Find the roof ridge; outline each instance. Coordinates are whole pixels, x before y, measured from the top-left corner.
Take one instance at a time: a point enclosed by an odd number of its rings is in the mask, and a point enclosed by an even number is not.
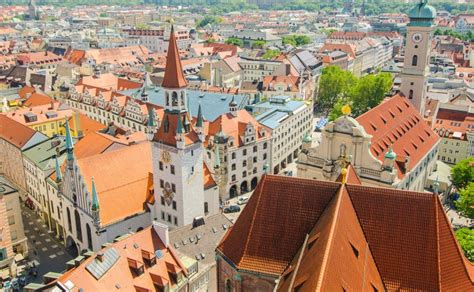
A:
[[[316,292],[321,290],[326,271],[327,263],[329,259],[329,256],[332,250],[334,238],[336,233],[336,228],[338,224],[339,220],[337,220],[339,216],[340,212],[343,194],[344,190],[348,191],[347,190],[344,184],[341,184],[338,192],[333,199],[337,199],[336,204],[334,211],[335,213],[332,219],[331,223],[331,227],[328,238],[324,252],[324,256],[322,260],[320,274],[318,278],[317,286],[316,287]]]
[[[441,219],[441,220],[445,220],[444,223],[448,224],[448,229],[452,236],[449,237],[450,241],[454,241],[455,248],[460,260],[462,261],[463,265],[463,269],[466,274],[468,279],[472,282],[474,282],[473,278],[469,272],[466,266],[466,259],[462,251],[459,243],[456,239],[455,233],[453,231],[450,224],[446,213],[445,213],[443,208],[439,199],[436,195],[433,194],[436,206],[435,207],[436,209],[440,208],[444,211],[442,212],[437,212],[438,217],[437,217],[436,227],[439,228],[439,224],[438,220]],[[437,229],[437,238],[439,235],[439,229]],[[439,265],[439,270],[441,267],[441,265]],[[471,265],[473,264],[468,261]],[[442,217],[440,219],[439,216],[440,216]],[[439,241],[438,239],[438,243],[439,245]],[[441,282],[440,280],[440,284],[441,286]],[[441,213],[443,214],[438,214]]]
[[[434,195],[432,200],[433,200],[435,204],[435,209],[434,207],[436,221],[435,219],[436,237],[436,246],[437,250],[436,254],[437,264],[437,275],[438,287],[439,291],[442,291],[441,282],[441,269],[440,250],[440,239],[439,234],[440,232],[439,227],[439,223],[438,218],[439,214],[435,196]]]
[[[259,195],[257,201],[252,218],[249,230],[249,234],[252,233],[252,232],[255,222],[257,211],[259,207],[263,189],[264,186],[267,178],[267,175],[264,174],[262,177],[261,181],[258,188],[259,188]],[[242,254],[245,255],[247,251],[249,244],[250,238],[251,237],[247,236]],[[243,257],[241,257],[239,263],[239,265],[241,260],[242,262]]]

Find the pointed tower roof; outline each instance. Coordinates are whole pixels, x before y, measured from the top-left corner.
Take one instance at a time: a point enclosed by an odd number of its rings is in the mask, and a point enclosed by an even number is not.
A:
[[[56,182],[61,182],[62,180],[62,175],[59,163],[57,156],[55,158],[55,170],[56,178]]]
[[[98,211],[99,209],[99,202],[97,193],[95,183],[93,176],[91,180],[92,182],[91,190],[92,196],[92,211]]]
[[[201,127],[202,129],[203,125],[203,119],[201,107],[201,104],[199,104],[198,110],[198,114],[197,118],[196,127]]]
[[[147,126],[152,127],[156,126],[155,125],[154,118],[154,113],[153,108],[149,108],[148,113],[148,119]]]
[[[67,159],[69,160],[73,160],[73,151],[74,145],[71,134],[70,130],[69,123],[68,119],[66,119],[65,127],[66,135],[66,141]]]
[[[170,34],[168,50],[167,55],[167,60],[164,78],[162,83],[162,87],[167,88],[183,88],[187,86],[187,82],[184,76],[178,48],[174,31],[174,27],[172,25]]]

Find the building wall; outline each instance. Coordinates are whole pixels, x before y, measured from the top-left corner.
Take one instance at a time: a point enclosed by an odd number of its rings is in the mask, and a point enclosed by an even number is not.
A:
[[[0,267],[3,267],[7,265],[11,262],[13,255],[14,257],[12,246],[12,242],[11,237],[9,220],[6,203],[7,197],[2,194],[0,197],[0,227],[2,228],[1,233],[2,240],[0,242]]]
[[[12,247],[14,253],[20,253],[26,256],[28,253],[27,238],[25,237],[24,228],[21,212],[19,194],[18,192],[14,192],[6,195],[4,197],[9,224],[10,236]]]
[[[446,163],[451,164],[455,164],[464,159],[470,157],[468,154],[469,150],[469,141],[465,140],[456,139],[441,137],[440,148],[438,155],[438,159]]]
[[[277,278],[269,276],[247,273],[243,271],[238,271],[229,264],[221,255],[217,254],[216,256],[217,266],[217,283],[218,291],[230,291],[239,292],[250,291],[269,292],[273,291],[276,283]]]
[[[25,172],[23,168],[23,158],[21,150],[16,147],[5,140],[0,139],[0,173],[4,174],[7,178],[11,180],[16,186],[23,190],[26,190]]]

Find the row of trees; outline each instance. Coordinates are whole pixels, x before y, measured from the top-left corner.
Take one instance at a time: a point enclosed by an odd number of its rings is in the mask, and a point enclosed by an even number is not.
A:
[[[459,197],[455,204],[458,211],[465,216],[474,220],[474,157],[470,157],[459,162],[451,170],[451,176],[452,184],[458,189]],[[456,236],[467,258],[472,262],[474,262],[474,229],[470,228],[462,228],[456,231]]]
[[[311,39],[308,36],[304,35],[290,35],[288,36],[284,36],[282,37],[282,41],[284,45],[290,45],[295,46],[293,47],[302,46],[311,43]]]
[[[346,103],[351,106],[353,116],[358,116],[379,104],[389,92],[392,86],[392,76],[387,73],[370,74],[362,77],[355,76],[350,72],[342,69],[336,66],[329,66],[324,68],[320,80],[317,104],[319,110],[329,116],[329,120],[333,120],[342,115],[341,109]]]
[[[461,40],[467,41],[474,42],[474,33],[473,33],[470,31],[466,32],[468,33],[463,34],[456,32],[450,29],[442,30],[438,28],[438,29],[435,30],[434,34],[436,35],[440,35],[451,36]]]

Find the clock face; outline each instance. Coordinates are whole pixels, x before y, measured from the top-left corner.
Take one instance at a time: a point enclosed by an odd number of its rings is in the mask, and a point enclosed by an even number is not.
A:
[[[417,43],[421,42],[423,38],[421,34],[420,33],[416,33],[412,36],[412,40],[416,43]]]
[[[171,156],[169,152],[165,150],[163,150],[161,154],[161,161],[166,164],[170,163],[171,161]]]

